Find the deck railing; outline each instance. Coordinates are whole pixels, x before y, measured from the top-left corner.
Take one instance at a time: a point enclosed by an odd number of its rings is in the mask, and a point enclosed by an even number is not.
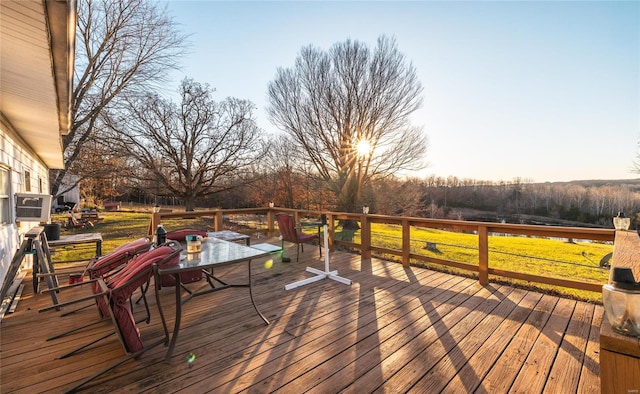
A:
[[[606,242],[613,242],[615,237],[615,229],[609,229],[499,223],[389,216],[385,215],[311,211],[273,207],[233,209],[220,209],[186,212],[158,212],[152,214],[149,229],[149,236],[164,218],[199,217],[213,217],[213,225],[215,232],[224,229],[224,218],[233,215],[265,215],[268,234],[275,234],[275,214],[281,212],[293,214],[297,222],[306,217],[318,218],[322,213],[327,216],[330,250],[339,245],[359,250],[363,260],[370,259],[373,252],[398,257],[404,266],[409,266],[411,260],[430,262],[450,267],[477,272],[480,284],[485,285],[489,282],[489,275],[493,275],[525,281],[589,291],[600,292],[604,283],[590,283],[584,280],[541,276],[533,274],[507,270],[489,266],[489,234],[497,234],[557,238]],[[477,234],[478,264],[443,259],[411,252],[411,227],[416,228],[428,228]],[[401,248],[397,249],[372,245],[371,224],[379,224],[398,225],[401,229]],[[346,220],[359,223],[359,242],[355,242],[354,238],[347,240],[336,237],[336,228]]]

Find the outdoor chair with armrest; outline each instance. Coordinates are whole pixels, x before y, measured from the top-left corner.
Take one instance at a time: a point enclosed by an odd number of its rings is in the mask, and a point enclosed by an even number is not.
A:
[[[125,358],[93,375],[83,380],[65,392],[75,392],[81,387],[94,380],[98,377],[122,364],[132,358],[138,359],[145,351],[160,344],[166,343],[168,338],[167,334],[161,339],[148,345],[143,342],[137,323],[132,313],[130,299],[134,291],[148,282],[153,275],[154,265],[161,266],[165,264],[175,264],[179,262],[181,248],[179,244],[172,242],[136,256],[130,263],[117,273],[106,280],[101,278],[96,279],[102,292],[95,294],[95,298],[102,298],[104,303],[108,305],[115,332],[126,353]]]
[[[104,277],[120,269],[129,262],[132,258],[141,253],[148,251],[152,245],[147,238],[140,238],[140,239],[123,244],[119,246],[109,253],[99,257],[95,257],[90,260],[82,273],[82,277],[88,276],[88,281],[81,280],[81,282],[56,288],[52,288],[44,291],[59,291],[76,288],[84,285],[91,284],[93,293],[100,292],[94,280],[100,277]],[[102,318],[109,315],[105,309],[98,304],[100,316]],[[61,316],[65,316],[87,307],[88,306],[63,313]]]
[[[167,240],[173,240],[185,244],[187,235],[197,235],[204,238],[207,237],[207,232],[203,230],[184,228],[186,229],[180,229],[167,232],[166,236]],[[202,271],[191,271],[180,275],[181,284],[187,284],[199,281],[204,277]],[[175,279],[170,275],[163,275],[161,278],[161,285],[164,287],[171,287],[175,286]],[[188,289],[183,287],[186,291],[190,292]]]
[[[85,273],[89,275],[89,280],[67,286],[45,290],[45,292],[69,289],[78,287],[84,285],[91,285],[92,295],[76,299],[68,302],[55,304],[50,307],[41,309],[42,311],[87,301],[94,300],[97,307],[100,319],[74,328],[50,337],[46,340],[54,340],[103,322],[108,319],[110,314],[108,305],[101,297],[95,297],[95,294],[99,294],[102,290],[97,279],[112,280],[111,276],[115,276],[119,272],[136,256],[149,251],[151,244],[145,237],[137,240],[121,245],[109,253],[99,258],[91,260],[85,269]],[[144,294],[147,290],[141,286],[141,292],[145,303],[146,317],[140,321],[149,321],[149,309]],[[65,358],[88,346],[84,345],[60,357]],[[61,314],[61,317],[74,313],[91,305],[89,305]],[[107,338],[110,334],[103,336]]]
[[[88,227],[93,228],[94,226],[92,222],[88,220],[84,219],[80,219],[76,218],[72,211],[70,211],[69,214],[67,225],[67,227],[72,228],[84,228]]]
[[[111,253],[115,255],[110,260],[106,261],[99,259],[92,259],[84,272],[89,275],[90,280],[100,277],[105,277],[113,274],[118,271],[134,257],[142,253],[149,251],[153,245],[147,237],[144,237],[118,247]],[[144,298],[148,285],[144,288],[141,288],[141,297],[135,302],[137,303]],[[99,291],[94,283],[94,293]],[[108,316],[108,313],[103,313],[102,316]],[[102,312],[106,311],[103,307]]]
[[[284,250],[284,241],[295,243],[297,254],[296,261],[299,261],[300,248],[302,248],[302,252],[304,252],[303,244],[313,240],[317,240],[319,249],[320,257],[322,257],[322,252],[319,238],[317,234],[308,234],[301,231],[299,226],[297,226],[293,215],[279,213],[281,214],[276,214],[276,217],[281,235],[282,239],[282,249]]]

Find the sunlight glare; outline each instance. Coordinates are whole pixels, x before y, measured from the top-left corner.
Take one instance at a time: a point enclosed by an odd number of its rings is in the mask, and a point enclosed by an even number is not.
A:
[[[356,145],[356,149],[359,156],[363,157],[369,155],[371,150],[371,145],[369,141],[365,139],[361,139]]]

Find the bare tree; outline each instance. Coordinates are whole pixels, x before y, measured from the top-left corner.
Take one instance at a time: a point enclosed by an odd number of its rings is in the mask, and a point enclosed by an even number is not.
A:
[[[266,146],[259,137],[260,131],[253,118],[254,105],[249,101],[232,98],[216,103],[211,96],[213,90],[207,86],[185,78],[180,87],[181,101],[179,105],[154,95],[130,99],[127,106],[120,111],[105,116],[105,122],[113,132],[111,139],[115,147],[122,155],[135,161],[141,170],[138,176],[151,183],[157,182],[162,193],[183,199],[187,210],[193,210],[198,199],[241,185],[241,180],[253,178],[252,168],[265,154]]]
[[[126,159],[113,155],[112,147],[105,147],[103,144],[95,143],[87,143],[80,153],[79,160],[82,164],[83,170],[85,174],[94,174],[94,176],[86,177],[80,181],[80,194],[83,201],[87,204],[93,206],[99,206],[106,200],[115,198],[120,196],[123,184],[130,178],[130,174],[128,173]]]
[[[288,136],[284,135],[279,135],[275,139],[273,146],[269,153],[267,160],[270,165],[270,169],[272,180],[270,191],[270,199],[280,206],[289,207],[295,207],[294,194],[294,190],[300,183],[295,181],[300,177],[300,168],[299,161],[295,158],[300,156],[296,154],[296,146]]]
[[[65,169],[52,171],[52,194],[57,195],[65,191],[60,189],[62,179],[68,171],[79,175],[79,181],[87,176],[102,177],[114,168],[107,166],[90,168],[100,171],[90,172],[88,167],[83,165],[81,152],[88,142],[96,138],[101,128],[100,121],[100,112],[115,105],[123,96],[141,94],[165,79],[169,68],[177,68],[179,59],[185,50],[186,37],[178,33],[175,24],[167,13],[166,8],[159,3],[145,0],[78,0],[75,77],[73,95],[73,123],[70,133],[63,138]]]
[[[425,203],[423,200],[425,193],[423,189],[424,182],[418,178],[398,179],[394,177],[389,177],[373,182],[373,197],[374,201],[369,203],[376,210],[372,212],[387,215],[412,216],[424,216],[434,218],[432,210],[432,206],[438,206],[435,204],[431,204],[425,208]]]
[[[336,196],[338,210],[355,212],[363,186],[373,178],[391,175],[401,171],[423,168],[422,158],[426,152],[426,138],[420,129],[409,125],[409,116],[422,105],[422,88],[414,68],[398,50],[394,39],[380,37],[374,50],[370,50],[364,43],[350,40],[336,44],[327,52],[310,46],[302,49],[293,68],[279,68],[268,88],[268,113],[272,122],[280,129],[287,133],[305,153],[305,157]]]

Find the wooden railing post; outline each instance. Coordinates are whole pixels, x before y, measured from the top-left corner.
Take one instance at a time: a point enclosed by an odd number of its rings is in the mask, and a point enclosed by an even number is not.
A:
[[[411,240],[410,227],[409,221],[403,218],[402,223],[402,261],[403,267],[409,267],[410,263]]]
[[[488,284],[488,231],[486,226],[479,226],[478,229],[479,255],[479,283],[484,286]]]
[[[293,214],[294,216],[294,223],[299,224],[300,220],[300,214],[298,210],[296,210],[296,212],[295,210]]]
[[[269,208],[267,212],[267,227],[268,225],[267,232],[268,236],[270,237],[273,235],[274,231],[274,224],[273,226],[274,218],[274,213],[273,208]]]
[[[360,231],[361,231],[360,235],[361,239],[361,260],[367,260],[371,259],[371,227],[370,222],[367,215],[363,214],[361,217],[361,227]]]
[[[158,225],[161,224],[161,214],[156,212],[152,213],[151,220],[149,225],[148,232],[147,236],[151,239],[153,236],[155,232]]]
[[[329,249],[332,253],[334,250],[334,242],[333,242],[335,234],[335,226],[334,219],[332,214],[327,213],[326,216],[327,216],[328,232]]]
[[[223,213],[221,209],[217,209],[215,213],[214,224],[214,231],[220,231],[223,227]]]

